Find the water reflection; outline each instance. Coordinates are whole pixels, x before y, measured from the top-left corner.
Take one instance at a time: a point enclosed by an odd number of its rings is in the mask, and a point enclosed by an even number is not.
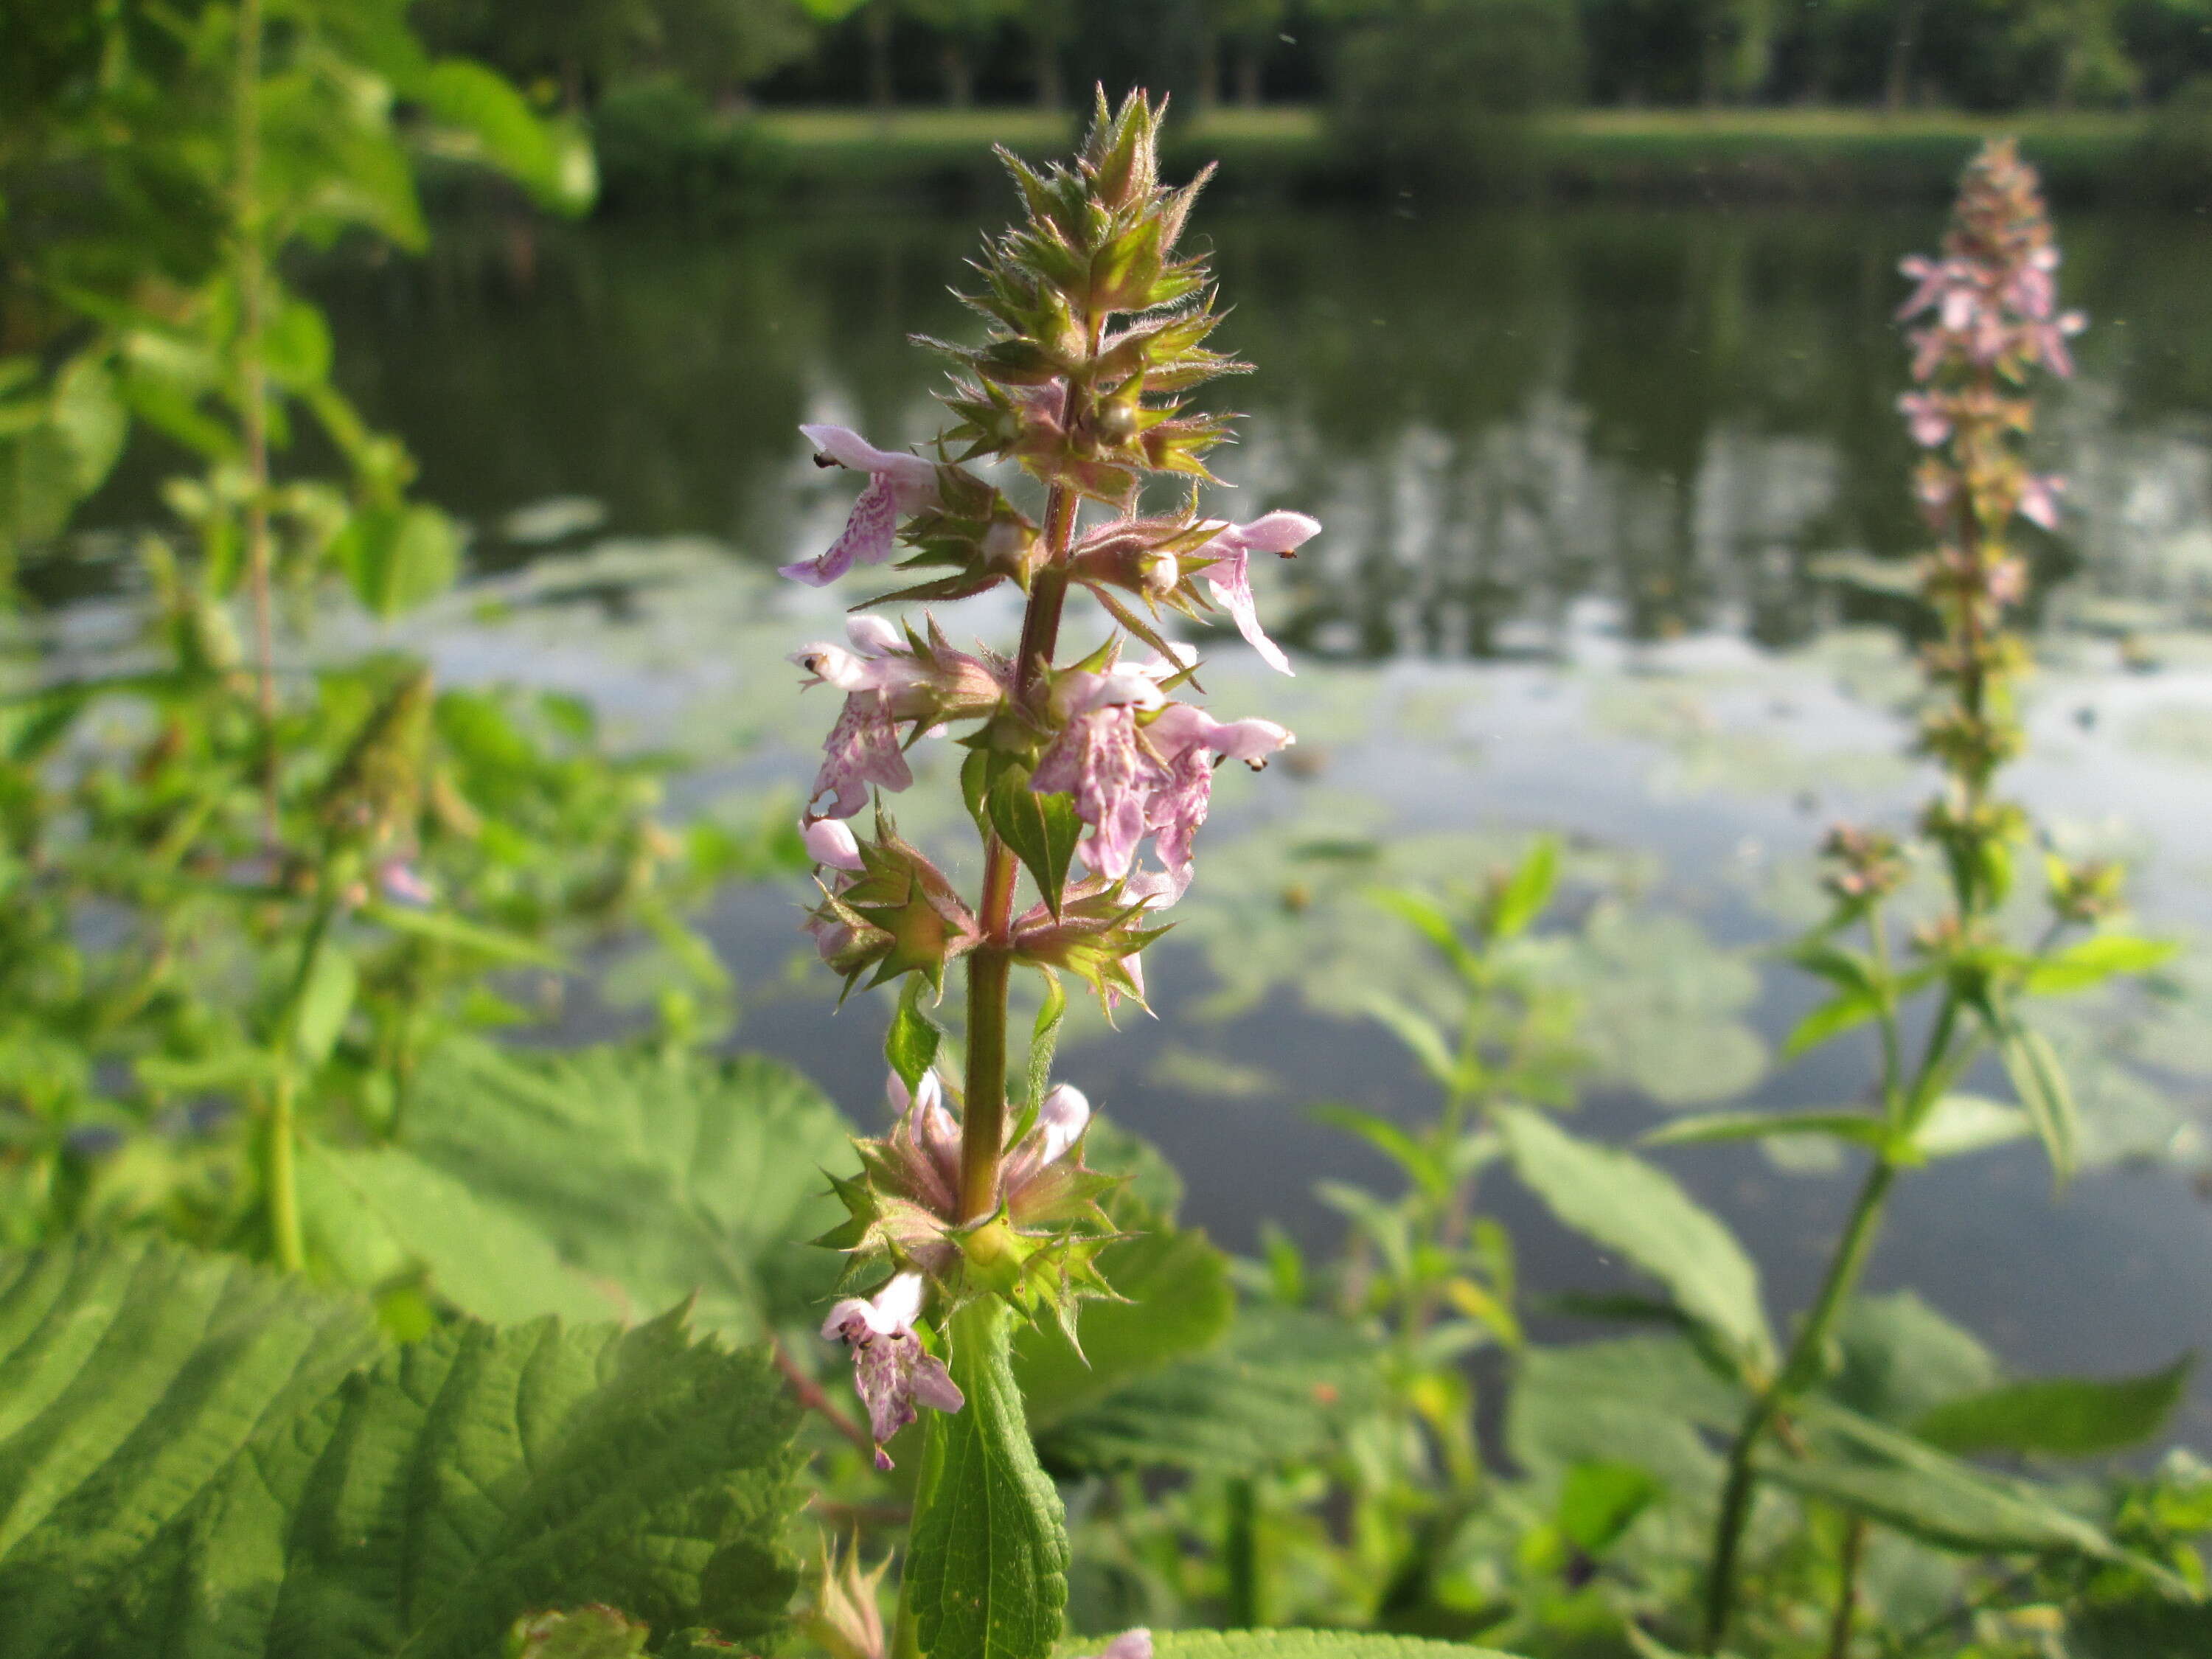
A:
[[[1498,655],[1553,647],[1570,601],[1595,592],[1615,601],[1630,637],[1651,641],[1719,626],[1771,645],[1799,641],[1832,621],[1894,612],[1880,595],[1838,592],[1821,574],[1839,554],[1899,557],[1917,544],[1901,483],[1911,458],[1893,409],[1904,374],[1894,325],[1895,259],[1938,231],[1929,213],[1584,210],[1430,221],[1306,215],[1225,217],[1207,225],[1234,316],[1224,334],[1264,372],[1225,388],[1252,419],[1222,471],[1261,504],[1294,498],[1324,518],[1329,535],[1290,569],[1275,607],[1291,641],[1325,655]],[[352,390],[421,451],[429,493],[488,524],[519,502],[578,491],[607,501],[616,531],[714,533],[766,561],[793,539],[796,422],[825,413],[912,440],[934,430],[934,364],[902,337],[967,326],[943,285],[973,244],[967,226],[896,217],[796,222],[706,240],[665,233],[538,232],[526,261],[511,235],[463,239],[421,267],[328,274]],[[2151,605],[2136,624],[2179,622],[2212,605],[2212,359],[2188,346],[2212,331],[2211,227],[2175,220],[2078,216],[2066,225],[2069,289],[2096,321],[2047,441],[2075,478],[2068,533],[2035,547],[2045,583],[2087,567],[2081,596]]]

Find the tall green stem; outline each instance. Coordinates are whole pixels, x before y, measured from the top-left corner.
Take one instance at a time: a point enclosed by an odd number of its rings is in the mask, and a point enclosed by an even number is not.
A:
[[[252,611],[259,750],[258,762],[265,841],[273,848],[279,836],[273,646],[272,587],[268,502],[270,477],[265,351],[268,271],[259,185],[261,137],[259,101],[264,26],[262,0],[240,0],[236,62],[234,228],[240,319],[237,353],[240,390],[241,441],[246,485],[243,529],[246,574]]]
[[[983,889],[978,914],[983,939],[969,957],[967,1046],[961,1158],[961,1212],[963,1221],[986,1217],[996,1204],[999,1171],[1005,1141],[1007,1006],[1011,976],[1012,904],[1018,860],[995,831],[986,840]],[[1018,703],[1026,696],[1053,656],[1066,586],[1065,562],[1073,538],[1078,501],[1072,489],[1054,484],[1048,498],[1045,530],[1046,559],[1031,586],[1015,671],[1014,696]]]

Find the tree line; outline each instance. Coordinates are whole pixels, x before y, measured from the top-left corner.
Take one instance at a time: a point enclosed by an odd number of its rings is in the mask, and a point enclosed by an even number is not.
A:
[[[2212,71],[2212,0],[418,0],[415,21],[434,45],[477,57],[575,110],[641,81],[674,83],[724,110],[762,104],[1062,105],[1091,81],[1171,88],[1199,104],[1310,101],[1329,95],[1376,37],[1449,44],[1501,34],[1538,44],[1534,87],[1561,101],[1622,106],[1829,104],[1886,107],[2113,107],[2161,100],[2191,76]]]

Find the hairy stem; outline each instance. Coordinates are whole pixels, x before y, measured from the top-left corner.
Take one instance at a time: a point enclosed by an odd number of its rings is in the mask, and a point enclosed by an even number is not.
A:
[[[1018,859],[995,831],[986,839],[983,888],[978,915],[983,940],[969,957],[967,1052],[962,1127],[960,1201],[962,1219],[971,1222],[987,1217],[995,1206],[1006,1129],[1006,1027],[1012,962],[1012,928]],[[1078,501],[1073,489],[1054,484],[1048,498],[1045,532],[1047,559],[1032,583],[1015,671],[1014,698],[1022,702],[1048,668],[1054,653],[1066,586],[1065,562],[1073,538]]]
[[[261,143],[259,100],[264,26],[261,0],[241,0],[238,18],[234,212],[240,319],[236,351],[240,385],[241,439],[246,478],[243,531],[246,571],[252,615],[258,724],[258,772],[264,841],[273,848],[279,838],[270,549],[268,502],[270,477],[264,346],[268,279],[259,188]]]

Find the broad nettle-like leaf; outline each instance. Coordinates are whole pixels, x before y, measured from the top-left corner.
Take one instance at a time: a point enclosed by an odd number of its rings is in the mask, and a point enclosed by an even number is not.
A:
[[[814,1087],[781,1063],[750,1055],[726,1060],[613,1048],[528,1056],[471,1042],[444,1044],[424,1062],[410,1105],[407,1155],[467,1188],[482,1204],[517,1219],[550,1243],[562,1261],[633,1317],[657,1314],[696,1294],[693,1321],[702,1328],[742,1340],[775,1322],[815,1315],[836,1279],[837,1258],[805,1243],[842,1218],[823,1171],[849,1172],[856,1164],[844,1121]],[[484,1295],[493,1265],[452,1262],[433,1286],[465,1309]],[[438,1218],[426,1214],[395,1234],[434,1267],[441,1260]],[[549,1297],[566,1285],[545,1280]]]
[[[1375,1336],[1365,1328],[1321,1314],[1270,1304],[1240,1309],[1224,1341],[1131,1382],[1093,1403],[1079,1405],[1039,1432],[1040,1450],[1051,1468],[1077,1472],[1169,1467],[1201,1473],[1244,1474],[1324,1455],[1347,1419],[1378,1404],[1382,1381],[1374,1365]]]
[[[202,1261],[158,1245],[89,1243],[0,1268],[0,1461],[11,1510],[0,1544],[0,1603],[9,1610],[9,1659],[90,1659],[103,1654],[337,1659],[483,1659],[532,1609],[598,1602],[623,1607],[660,1629],[705,1626],[755,1642],[775,1632],[796,1578],[781,1536],[796,1504],[795,1410],[764,1353],[729,1354],[689,1336],[673,1315],[640,1328],[455,1325],[379,1359],[365,1308],[233,1263]]]
[[[1188,1631],[1157,1632],[1153,1638],[1155,1659],[1510,1659],[1497,1650],[1413,1638],[1339,1631],[1283,1629],[1231,1632]],[[1070,1651],[1095,1650],[1096,1643],[1072,1643]]]
[[[1068,1541],[1059,1494],[1036,1458],[1012,1364],[1008,1309],[997,1298],[984,1298],[958,1310],[950,1321],[950,1370],[966,1398],[962,1411],[927,1413],[927,1436],[903,1588],[922,1651],[933,1659],[1046,1659],[1060,1636],[1067,1593]]]

